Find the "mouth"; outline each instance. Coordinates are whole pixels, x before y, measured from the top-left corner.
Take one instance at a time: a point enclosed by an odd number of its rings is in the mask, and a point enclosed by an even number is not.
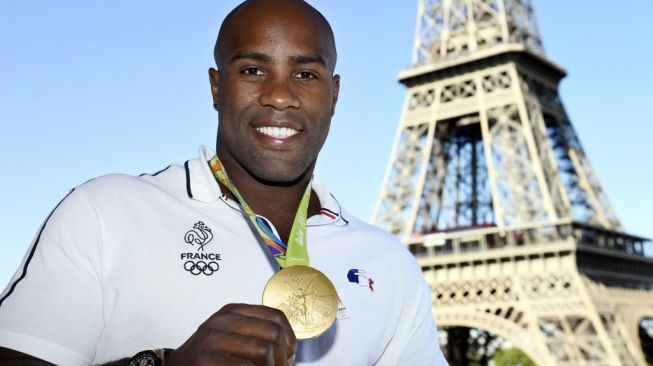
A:
[[[255,130],[259,133],[263,135],[268,136],[274,139],[286,139],[298,134],[300,132],[294,128],[285,127],[263,126],[261,127],[256,127]]]
[[[286,126],[281,127],[279,126],[271,126],[258,126],[254,127],[254,130],[259,142],[270,149],[277,150],[283,150],[290,149],[298,143],[301,135],[302,135],[302,130]]]

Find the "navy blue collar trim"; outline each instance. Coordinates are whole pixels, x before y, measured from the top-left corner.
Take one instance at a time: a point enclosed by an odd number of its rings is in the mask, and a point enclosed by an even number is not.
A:
[[[193,196],[191,189],[190,171],[189,168],[189,161],[187,160],[184,164],[185,169],[186,181],[186,187],[188,196],[189,196],[192,200]]]

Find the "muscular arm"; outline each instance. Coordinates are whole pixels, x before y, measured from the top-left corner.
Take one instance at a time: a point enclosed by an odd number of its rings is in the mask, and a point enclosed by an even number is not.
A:
[[[295,354],[297,347],[296,338],[284,314],[279,310],[257,305],[235,304],[228,304],[207,319],[189,339],[176,350],[166,356],[166,364],[171,366],[182,365],[202,365],[206,364],[223,365],[247,365],[284,366],[294,364]],[[39,366],[52,364],[29,355],[11,349],[0,347],[0,364],[10,366]],[[128,364],[129,357],[104,364],[104,366],[123,366]]]
[[[8,366],[35,366],[54,365],[50,363],[21,352],[15,351],[11,349],[0,347],[0,364]]]
[[[53,365],[53,364],[21,352],[15,351],[11,349],[0,347],[0,364],[7,366],[38,366]],[[115,361],[102,365],[105,366],[118,366],[127,365],[129,358],[124,359]]]
[[[53,364],[21,352],[15,351],[11,349],[0,347],[0,364],[7,366],[38,366],[53,365]],[[118,366],[127,365],[129,358],[119,360],[115,361],[102,365],[105,366]]]

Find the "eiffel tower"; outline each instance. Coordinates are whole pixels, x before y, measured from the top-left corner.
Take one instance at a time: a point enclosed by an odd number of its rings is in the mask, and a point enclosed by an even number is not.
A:
[[[651,243],[646,239],[625,233],[595,175],[559,97],[558,86],[566,71],[546,58],[530,0],[419,0],[412,67],[399,73],[399,81],[407,87],[407,93],[386,176],[372,222],[398,236],[417,259],[431,288],[434,313],[441,329],[474,328],[495,334],[517,347],[539,365],[647,365],[640,337],[651,340],[640,322],[653,316],[653,260],[645,255]]]

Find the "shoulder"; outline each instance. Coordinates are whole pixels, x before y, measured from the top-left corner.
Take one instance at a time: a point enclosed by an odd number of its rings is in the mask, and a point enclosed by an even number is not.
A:
[[[214,202],[220,194],[207,162],[216,153],[202,145],[198,157],[179,164],[172,164],[151,173],[144,173],[139,175],[117,174],[109,174],[92,179],[76,188],[83,192],[92,199],[105,200],[114,197],[133,197],[143,199],[161,198],[163,195],[180,200],[195,199],[205,202]]]
[[[390,248],[400,247],[402,246],[399,240],[388,232],[381,228],[363,221],[343,209],[342,212],[342,216],[348,221],[348,230],[349,230],[356,235],[362,236],[374,241],[376,245],[388,246]]]
[[[133,175],[117,173],[109,174],[94,178],[74,188],[74,193],[80,194],[86,196],[88,200],[94,202],[109,201],[113,199],[119,198],[123,199],[128,196],[139,196],[143,199],[149,195],[166,194],[178,195],[183,196],[186,192],[185,186],[186,176],[184,165],[173,164],[168,166],[153,173],[146,173],[138,175]]]
[[[314,177],[313,187],[319,198],[323,210],[327,210],[332,221],[327,221],[329,225],[321,225],[321,236],[327,242],[330,249],[338,250],[342,253],[348,253],[347,257],[363,259],[367,262],[375,262],[389,267],[400,272],[415,272],[421,275],[415,258],[395,236],[383,229],[363,221],[348,212],[328,189],[322,181]]]
[[[349,222],[345,229],[349,236],[347,241],[358,248],[355,252],[362,253],[370,259],[388,264],[388,271],[397,276],[404,277],[421,277],[421,272],[415,258],[398,238],[385,230],[379,227],[363,221],[350,214],[343,209],[342,216]]]

